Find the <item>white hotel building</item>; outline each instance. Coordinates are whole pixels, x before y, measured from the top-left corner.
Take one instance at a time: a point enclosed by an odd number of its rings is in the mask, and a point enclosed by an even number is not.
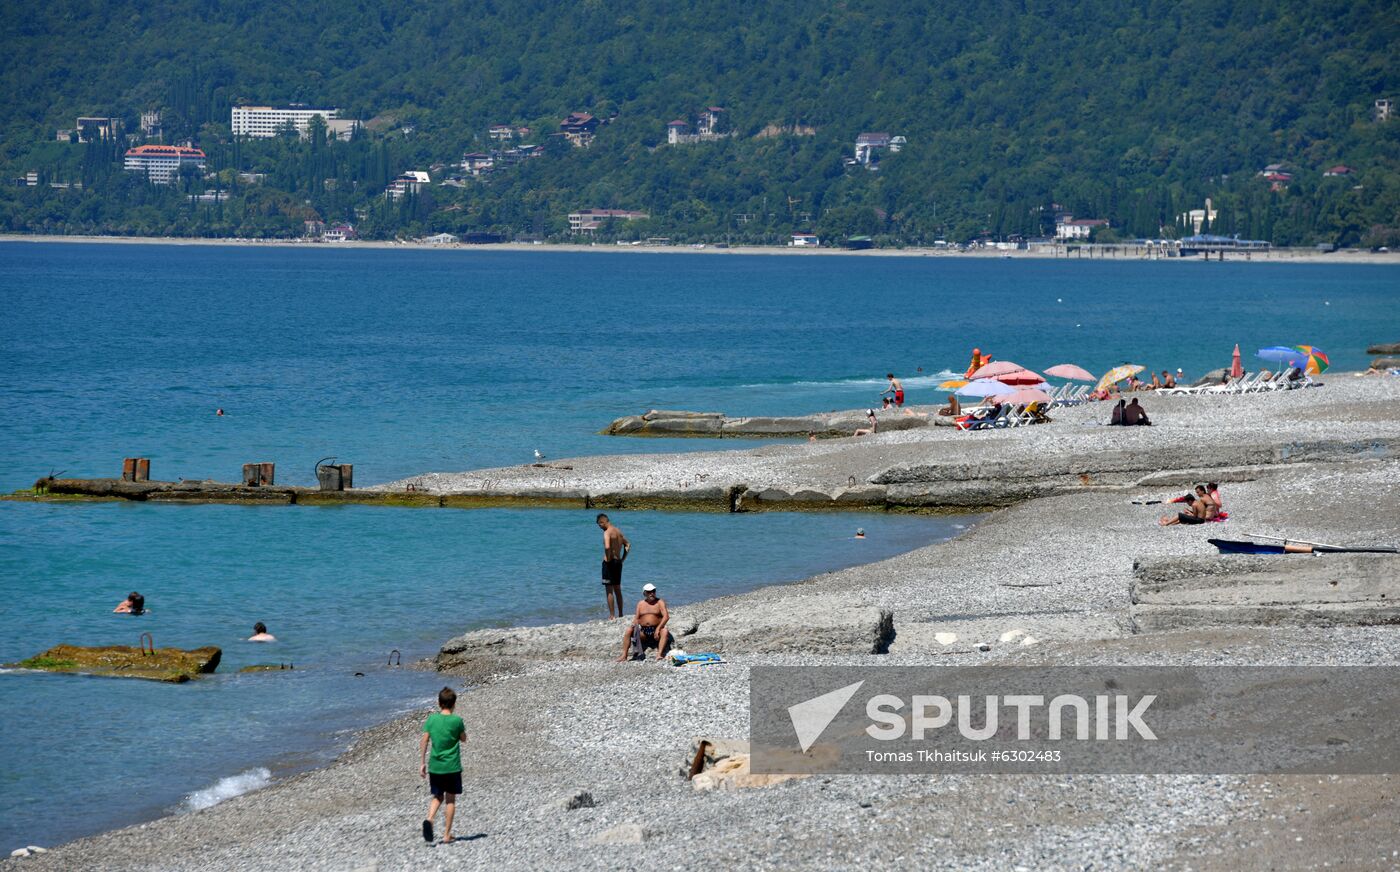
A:
[[[202,173],[206,166],[206,155],[202,150],[190,147],[159,145],[142,145],[126,151],[124,157],[124,169],[128,171],[143,172],[153,184],[170,184],[175,180],[181,167],[187,164],[195,167]]]
[[[354,120],[337,121],[338,109],[286,108],[276,108],[264,106],[236,106],[231,109],[231,128],[234,136],[258,138],[271,138],[280,134],[290,122],[303,139],[308,135],[308,128],[311,118],[320,115],[327,124],[328,133],[339,138],[349,138],[350,133],[357,124]]]

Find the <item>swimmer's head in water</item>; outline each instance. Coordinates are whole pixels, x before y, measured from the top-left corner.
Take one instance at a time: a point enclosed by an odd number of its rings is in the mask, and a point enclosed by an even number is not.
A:
[[[267,633],[267,629],[265,624],[261,622],[256,622],[253,629],[255,635],[265,634]]]
[[[128,596],[128,600],[130,603],[131,614],[138,615],[144,611],[144,597],[137,592],[132,591]]]
[[[607,515],[603,513],[599,513],[596,517],[595,522],[601,527],[605,527],[609,524],[609,519]]]

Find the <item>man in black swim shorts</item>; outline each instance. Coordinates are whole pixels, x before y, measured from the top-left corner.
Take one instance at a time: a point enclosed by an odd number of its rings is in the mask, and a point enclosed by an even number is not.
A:
[[[602,564],[601,579],[606,598],[609,619],[624,617],[624,607],[621,589],[621,579],[623,563],[630,552],[630,543],[620,529],[612,525],[607,515],[599,513],[596,519],[597,524],[603,531],[604,554]],[[616,611],[614,615],[614,602]]]

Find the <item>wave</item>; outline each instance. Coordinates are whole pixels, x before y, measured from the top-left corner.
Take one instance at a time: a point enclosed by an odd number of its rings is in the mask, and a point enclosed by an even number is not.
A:
[[[259,767],[234,775],[223,778],[209,787],[195,791],[187,796],[184,804],[187,811],[196,811],[206,809],[232,798],[267,786],[271,780],[271,772],[267,768]]]

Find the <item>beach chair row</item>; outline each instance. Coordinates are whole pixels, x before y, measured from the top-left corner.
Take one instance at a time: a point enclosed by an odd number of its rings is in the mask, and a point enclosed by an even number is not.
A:
[[[957,423],[956,427],[961,430],[1001,429],[1025,426],[1036,423],[1036,419],[1029,405],[1012,406],[1008,404],[1003,404],[993,408],[979,407],[971,412],[968,418]],[[978,416],[978,412],[984,412],[983,416]]]
[[[1067,383],[1050,392],[1050,406],[1057,407],[1078,405],[1093,400],[1094,388],[1088,385],[1076,385]]]
[[[1224,383],[1172,388],[1159,388],[1155,393],[1164,394],[1205,395],[1264,393],[1307,387],[1313,383],[1306,375],[1295,376],[1295,370],[1285,370],[1278,373],[1265,372],[1249,373],[1237,378],[1232,378]]]

